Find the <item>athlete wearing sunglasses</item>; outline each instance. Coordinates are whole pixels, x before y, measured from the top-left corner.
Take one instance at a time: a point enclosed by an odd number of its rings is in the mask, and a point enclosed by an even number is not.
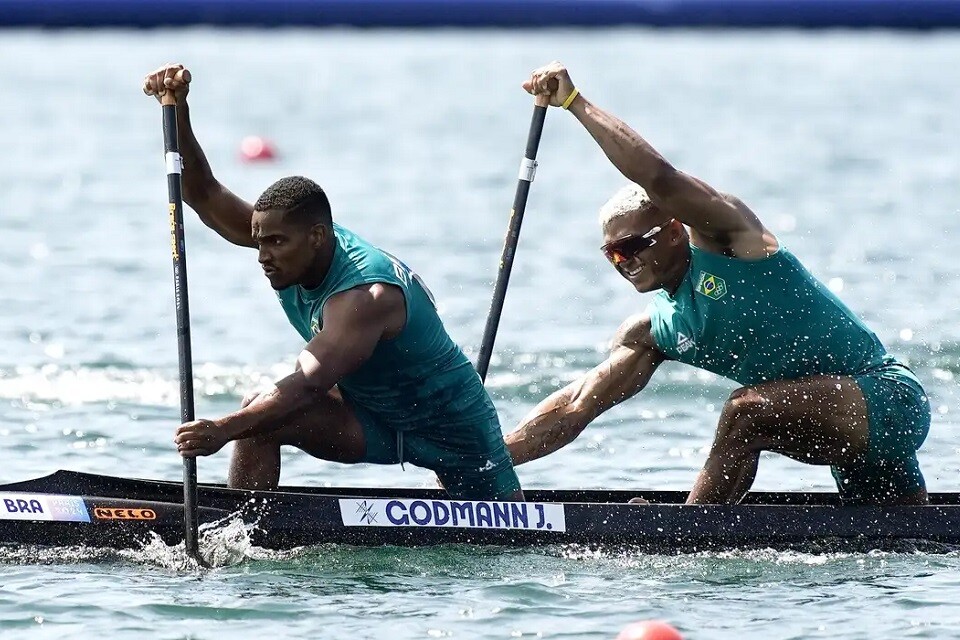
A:
[[[738,198],[719,192],[701,180],[677,170],[634,130],[578,93],[563,65],[555,62],[536,70],[523,87],[532,94],[550,95],[551,105],[569,109],[595,140],[615,167],[631,182],[602,207],[603,254],[639,292],[657,291],[645,311],[625,321],[617,332],[608,359],[580,378],[542,401],[505,440],[516,465],[549,454],[571,442],[601,413],[641,391],[663,360],[674,360],[725,376],[743,385],[730,396],[720,414],[713,445],[688,497],[690,503],[737,503],[752,486],[761,451],[774,451],[806,463],[831,466],[843,502],[879,504],[923,504],[928,501],[916,454],[930,427],[928,399],[914,374],[889,354],[871,330],[804,267]]]
[[[661,287],[660,282],[653,277],[654,271],[647,266],[657,263],[657,251],[651,249],[657,244],[657,236],[675,224],[676,220],[672,218],[665,222],[657,225],[642,233],[632,233],[625,229],[621,236],[617,224],[604,224],[606,237],[616,237],[602,245],[601,250],[609,262],[640,291],[650,291]],[[681,231],[683,225],[678,225]]]
[[[604,244],[600,249],[610,262],[616,266],[638,256],[642,252],[656,244],[655,236],[675,219],[670,219],[667,223],[653,227],[650,231],[642,234],[631,234]]]

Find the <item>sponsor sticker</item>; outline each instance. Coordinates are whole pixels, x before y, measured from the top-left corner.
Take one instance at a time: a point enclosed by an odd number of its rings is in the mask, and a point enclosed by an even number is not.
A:
[[[90,517],[83,499],[77,496],[70,496],[43,494],[34,494],[11,492],[0,492],[0,520],[59,521],[90,522]]]
[[[98,507],[94,507],[93,512],[95,518],[101,520],[156,520],[156,513],[153,509],[145,508],[136,508]]]
[[[169,203],[169,221],[171,237],[171,246],[172,258],[176,261],[179,257],[179,251],[178,249],[176,215],[175,217],[176,209],[176,205],[173,203]]]
[[[488,529],[539,530],[565,532],[564,504],[520,502],[429,500],[397,499],[370,499],[352,498],[338,500],[344,526],[397,527],[426,527]]]

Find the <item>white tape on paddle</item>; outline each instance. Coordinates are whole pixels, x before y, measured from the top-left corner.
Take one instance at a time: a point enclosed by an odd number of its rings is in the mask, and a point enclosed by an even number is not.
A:
[[[524,157],[521,163],[519,174],[519,179],[531,182],[534,180],[537,166],[537,161]]]
[[[165,155],[165,162],[167,175],[177,174],[181,174],[182,167],[182,163],[180,154],[176,152],[167,152]]]

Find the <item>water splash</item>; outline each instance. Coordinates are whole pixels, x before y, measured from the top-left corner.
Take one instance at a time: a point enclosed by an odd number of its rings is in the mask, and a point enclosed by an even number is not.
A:
[[[149,539],[137,549],[117,549],[83,546],[51,547],[36,545],[0,546],[0,565],[40,565],[95,564],[121,562],[156,567],[176,573],[200,573],[204,569],[186,553],[184,541],[174,545],[167,545],[158,534],[151,533]],[[200,530],[199,545],[203,560],[213,569],[222,569],[236,566],[249,561],[282,561],[298,557],[304,552],[300,547],[281,551],[262,548],[253,544],[253,536],[258,526],[257,522],[245,522],[238,513],[219,521],[203,525]]]
[[[586,562],[627,562],[662,563],[666,566],[672,566],[678,563],[703,560],[735,561],[783,565],[797,565],[818,566],[842,561],[871,559],[878,560],[911,556],[926,556],[933,554],[943,557],[960,557],[960,546],[920,540],[905,540],[895,547],[888,549],[870,549],[839,551],[831,549],[829,543],[807,543],[801,547],[788,549],[739,549],[666,553],[653,553],[638,547],[571,544],[551,548],[548,552],[564,559]]]

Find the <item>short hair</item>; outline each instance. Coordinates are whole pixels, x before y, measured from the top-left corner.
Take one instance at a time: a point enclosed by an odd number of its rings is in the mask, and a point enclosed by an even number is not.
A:
[[[638,211],[643,211],[655,207],[646,191],[638,185],[631,183],[619,189],[601,208],[599,212],[599,223],[603,227],[613,220]]]
[[[316,182],[301,176],[290,176],[279,179],[267,188],[259,197],[254,207],[255,211],[283,211],[285,219],[291,218],[308,225],[321,224],[328,226],[332,225],[332,214],[330,204],[325,192]]]

